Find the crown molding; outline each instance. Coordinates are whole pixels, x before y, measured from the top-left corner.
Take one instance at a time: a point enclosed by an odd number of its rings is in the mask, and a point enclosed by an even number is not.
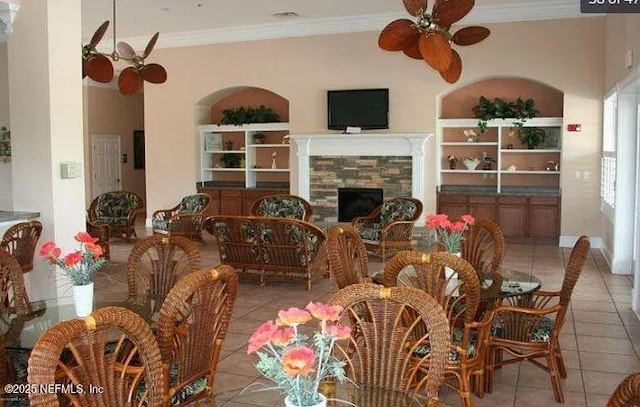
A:
[[[385,14],[306,20],[302,18],[294,21],[239,27],[225,28],[190,32],[161,34],[156,48],[170,48],[271,39],[373,31],[378,31],[385,27],[389,22],[399,18],[407,18],[406,12]],[[463,21],[463,25],[529,21],[602,16],[605,14],[581,14],[579,2],[574,0],[557,0],[542,4],[535,2],[514,3],[501,5],[477,5]],[[144,49],[149,39],[148,37],[134,37],[123,39],[137,49]]]

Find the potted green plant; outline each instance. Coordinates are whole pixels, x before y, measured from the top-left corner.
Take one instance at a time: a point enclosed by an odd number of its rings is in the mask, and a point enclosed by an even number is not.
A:
[[[536,117],[539,113],[535,106],[535,101],[530,98],[525,100],[520,97],[517,98],[515,102],[508,102],[500,98],[496,98],[492,101],[481,95],[477,105],[472,108],[476,118],[479,119],[478,124],[481,134],[485,133],[487,129],[487,122],[490,120],[500,118],[502,119],[513,118],[517,119],[514,125],[516,131],[522,129],[524,123],[527,119]]]
[[[223,116],[219,124],[228,125],[240,125],[248,123],[263,123],[280,122],[280,117],[270,108],[261,105],[257,108],[247,107],[242,106],[238,108],[226,109],[222,112]]]
[[[220,162],[224,165],[225,168],[239,168],[242,156],[241,154],[235,153],[224,153],[226,154],[222,154],[220,158]]]
[[[528,149],[534,149],[538,146],[544,143],[546,137],[546,133],[543,129],[536,127],[527,127],[521,126],[518,131],[518,137],[522,144],[526,145]]]
[[[253,135],[255,144],[263,144],[265,143],[266,135],[263,133],[257,133]]]

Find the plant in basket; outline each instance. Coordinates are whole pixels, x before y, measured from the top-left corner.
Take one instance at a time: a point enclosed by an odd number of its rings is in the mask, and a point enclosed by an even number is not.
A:
[[[468,214],[463,215],[460,217],[461,221],[451,221],[447,214],[431,214],[427,216],[426,223],[427,229],[436,231],[436,239],[444,248],[449,253],[461,253],[461,245],[463,238],[463,233],[469,228],[467,227],[475,222],[475,218]]]
[[[326,397],[319,392],[319,387],[324,379],[331,378],[341,382],[345,380],[344,367],[346,363],[335,358],[332,351],[336,341],[349,338],[352,328],[338,324],[342,307],[329,305],[318,302],[310,302],[305,309],[291,308],[279,311],[277,320],[264,322],[254,333],[249,340],[247,354],[256,353],[259,359],[256,365],[257,370],[268,379],[274,382],[275,386],[266,389],[279,389],[286,396],[285,405],[303,407],[321,405],[326,405]],[[319,329],[308,334],[303,333],[303,326],[314,318],[319,320]]]

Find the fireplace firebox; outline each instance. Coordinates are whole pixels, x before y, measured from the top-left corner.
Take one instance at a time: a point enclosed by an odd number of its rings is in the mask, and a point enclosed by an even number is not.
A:
[[[338,222],[350,222],[353,218],[370,214],[376,208],[382,204],[383,200],[383,188],[338,188]]]

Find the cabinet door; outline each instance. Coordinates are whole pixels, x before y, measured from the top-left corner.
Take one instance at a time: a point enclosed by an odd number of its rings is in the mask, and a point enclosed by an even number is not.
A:
[[[467,195],[438,195],[438,205],[437,212],[449,215],[450,218],[459,218],[462,214],[468,214]]]
[[[560,223],[559,214],[559,206],[557,198],[531,198],[529,212],[529,236],[532,238],[548,238],[557,239],[559,236]]]
[[[497,205],[495,196],[469,196],[469,213],[473,216],[477,218],[481,218],[493,220],[497,220],[497,210],[496,212]]]
[[[498,208],[498,222],[503,231],[504,237],[521,237],[523,238],[527,236],[527,208],[526,204],[501,204]]]
[[[239,190],[222,190],[220,193],[220,214],[225,215],[234,215],[238,216],[242,214],[242,192]]]

